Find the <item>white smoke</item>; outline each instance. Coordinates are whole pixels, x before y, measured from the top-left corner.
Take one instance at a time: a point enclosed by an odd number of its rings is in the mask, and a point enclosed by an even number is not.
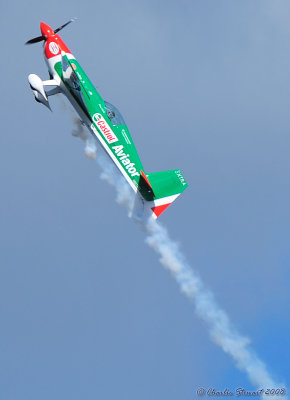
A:
[[[250,340],[236,331],[225,311],[220,308],[217,304],[212,293],[207,289],[198,275],[188,264],[184,256],[180,251],[176,242],[171,239],[167,231],[160,223],[144,214],[143,219],[138,218],[137,221],[141,223],[141,227],[146,233],[146,242],[160,257],[159,262],[167,269],[168,269],[178,284],[183,294],[194,302],[196,313],[208,326],[210,337],[216,344],[222,348],[224,352],[230,355],[239,369],[247,373],[249,379],[256,389],[266,389],[285,388],[285,385],[275,382],[271,377],[265,364],[259,359],[250,346]],[[126,208],[130,217],[134,216],[134,205],[137,199],[133,191],[119,172],[113,163],[102,150],[100,155],[98,152],[97,161],[101,168],[101,178],[115,187],[117,194],[117,202]],[[85,128],[80,124],[77,136],[81,138],[87,142],[88,138],[83,132]],[[262,399],[279,399],[279,395],[271,396],[263,394]],[[283,396],[283,400],[287,400],[287,396]]]
[[[206,289],[198,274],[188,265],[182,253],[180,252],[176,243],[170,239],[167,230],[154,220],[148,220],[146,227],[148,234],[145,242],[161,256],[160,262],[164,267],[170,271],[172,275],[178,283],[182,292],[190,299],[194,301],[196,312],[199,317],[206,322],[212,340],[233,358],[238,368],[246,372],[251,382],[257,389],[266,388],[282,388],[286,386],[279,384],[272,379],[264,363],[257,357],[249,346],[250,340],[237,332],[231,323],[228,316],[217,304],[212,293]],[[268,399],[272,397],[266,394],[263,398]],[[277,398],[276,394],[273,398]]]
[[[75,137],[79,138],[85,142],[85,146],[84,150],[86,157],[94,160],[96,157],[97,148],[96,141],[87,129],[85,129],[85,125],[79,118],[75,116],[75,111],[65,97],[61,95],[56,95],[55,97],[63,111],[68,112],[71,116],[74,128],[71,133]]]
[[[84,151],[86,156],[91,159],[96,159],[96,154],[97,148],[95,139],[92,136],[84,127],[83,123],[81,122],[79,118],[75,117],[74,117],[73,121],[75,129],[72,131],[72,135],[76,137],[78,137],[85,142],[85,147]]]

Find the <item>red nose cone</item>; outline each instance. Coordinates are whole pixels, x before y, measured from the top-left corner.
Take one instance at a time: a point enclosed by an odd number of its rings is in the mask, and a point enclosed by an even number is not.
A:
[[[46,36],[47,38],[54,34],[54,32],[52,28],[48,25],[42,22],[40,23],[40,27],[42,35]]]

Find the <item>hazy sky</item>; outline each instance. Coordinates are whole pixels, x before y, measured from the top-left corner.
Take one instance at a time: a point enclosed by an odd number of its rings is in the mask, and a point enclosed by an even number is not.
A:
[[[63,99],[51,98],[53,113],[35,102],[27,80],[28,73],[36,73],[46,80],[48,76],[40,44],[24,46],[25,41],[40,34],[39,22],[43,21],[56,28],[73,16],[79,19],[60,33],[104,98],[118,107],[123,114],[147,172],[178,168],[182,170],[190,186],[160,218],[206,286],[212,291],[218,304],[226,311],[237,330],[251,339],[253,349],[266,364],[274,380],[289,384],[289,347],[290,125],[290,3],[285,0],[267,0],[131,1],[42,2],[29,0],[22,3],[3,3],[0,13],[2,46],[1,70],[2,80],[0,155],[1,169],[0,231],[1,237],[0,266],[0,399],[89,399],[156,400],[195,399],[198,387],[234,390],[238,387],[254,390],[246,375],[235,366],[231,358],[210,340],[206,325],[195,315],[194,306],[180,292],[176,283],[160,264],[156,255],[145,243],[144,233],[127,217],[126,210],[117,204],[114,189],[101,180],[98,164],[84,157],[83,142],[71,136],[73,115]]]

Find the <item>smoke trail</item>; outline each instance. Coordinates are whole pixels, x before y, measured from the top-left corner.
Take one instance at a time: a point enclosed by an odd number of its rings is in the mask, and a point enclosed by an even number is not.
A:
[[[72,132],[72,136],[78,137],[85,142],[85,148],[84,150],[87,157],[92,159],[96,159],[96,154],[97,148],[95,139],[92,136],[84,127],[82,123],[78,118],[74,117],[73,121],[75,128]]]
[[[127,208],[129,217],[132,217],[133,210],[135,201],[134,194],[132,190],[126,182],[124,177],[120,173],[110,159],[101,146],[98,147],[98,157],[97,154],[97,150],[96,139],[90,134],[82,123],[78,118],[75,117],[73,118],[74,130],[72,131],[72,135],[79,138],[85,142],[85,154],[88,158],[95,159],[100,167],[102,171],[100,176],[102,180],[104,180],[111,185],[115,187],[117,194],[116,201]]]
[[[234,359],[239,369],[246,372],[252,384],[259,389],[262,388],[283,388],[285,385],[278,384],[271,378],[264,363],[257,357],[249,346],[250,340],[238,333],[232,325],[227,314],[217,305],[211,292],[206,289],[200,278],[186,262],[183,255],[179,250],[176,243],[169,238],[167,230],[155,221],[149,220],[146,226],[148,234],[146,240],[147,244],[157,252],[161,256],[160,261],[163,266],[170,271],[178,283],[183,293],[190,299],[194,301],[197,314],[208,326],[212,340]],[[262,398],[272,398],[266,395]]]
[[[198,275],[188,264],[184,256],[180,251],[176,242],[171,239],[166,229],[159,223],[151,218],[144,218],[141,225],[147,234],[145,242],[160,256],[159,262],[172,273],[181,290],[188,298],[194,302],[197,315],[207,324],[211,339],[227,353],[231,356],[239,369],[247,373],[249,379],[254,386],[258,389],[286,388],[284,384],[278,383],[273,380],[270,375],[265,364],[259,359],[250,346],[250,340],[246,337],[238,333],[230,321],[228,315],[217,304],[212,293],[205,287],[201,279]],[[107,155],[103,151],[97,156],[97,161],[101,168],[101,178],[115,187],[117,194],[117,202],[125,207],[129,212],[129,217],[133,216],[134,203],[137,199],[132,190]],[[85,130],[81,125],[78,136],[84,140],[88,140],[80,132]],[[262,395],[263,399],[279,398],[279,395],[272,396],[266,395]],[[287,397],[283,396],[283,400],[287,400]]]
[[[90,133],[85,127],[84,123],[76,116],[75,111],[65,97],[61,96],[55,96],[62,110],[70,113],[74,127],[71,133],[74,137],[78,137],[85,142],[85,146],[84,150],[86,157],[92,159],[96,159],[96,154],[97,148],[96,141]]]

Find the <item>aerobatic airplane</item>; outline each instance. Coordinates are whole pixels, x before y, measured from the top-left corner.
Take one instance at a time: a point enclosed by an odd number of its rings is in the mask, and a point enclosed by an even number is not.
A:
[[[31,73],[28,78],[30,86],[35,96],[35,100],[50,108],[48,97],[60,93],[66,96],[80,117],[81,121],[98,140],[135,192],[139,196],[144,208],[151,210],[153,218],[158,218],[165,209],[189,186],[179,169],[152,173],[145,173],[127,126],[117,108],[103,99],[97,91],[69,49],[57,33],[72,21],[73,19],[55,30],[43,22],[40,23],[41,35],[26,42],[28,44],[44,41],[44,54],[48,69],[50,80],[42,81],[40,77]]]

